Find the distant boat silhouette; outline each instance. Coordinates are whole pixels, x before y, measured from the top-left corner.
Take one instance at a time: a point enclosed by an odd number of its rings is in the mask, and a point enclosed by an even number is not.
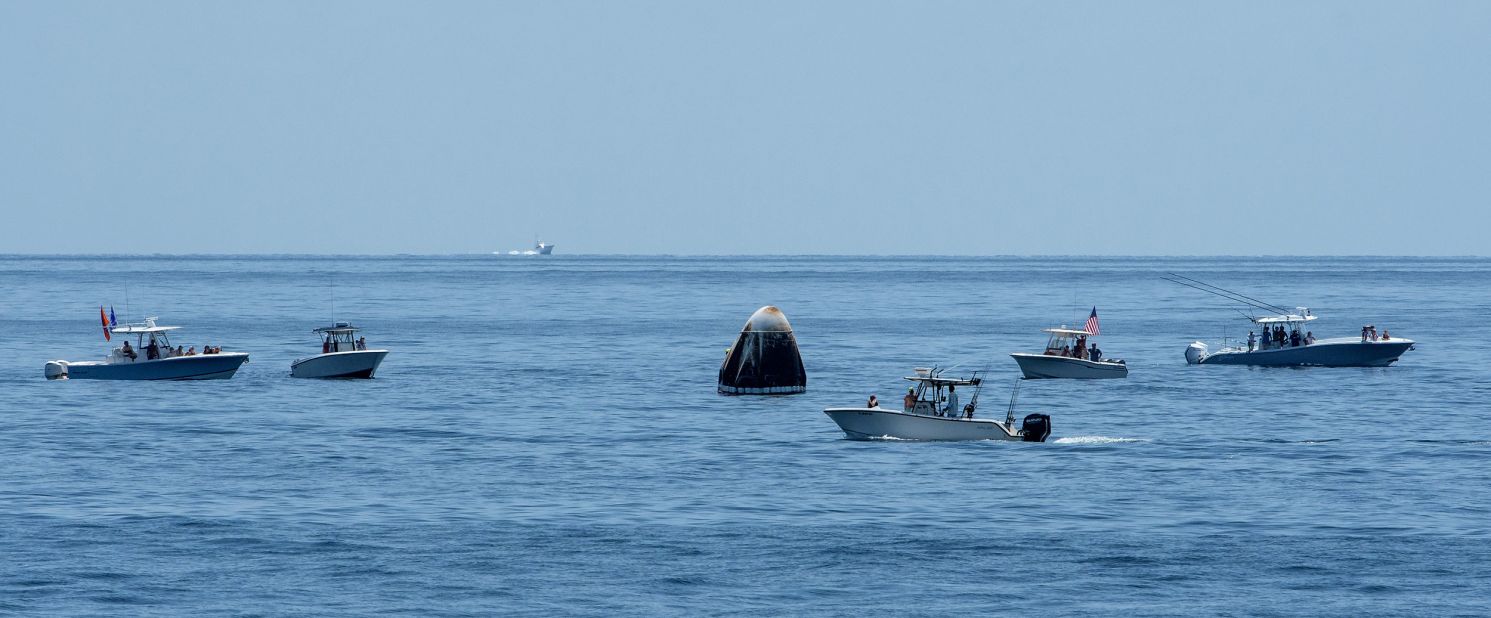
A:
[[[551,255],[555,245],[540,241],[536,241],[533,249],[520,251],[514,250],[506,252],[507,255]],[[495,254],[501,254],[501,252],[492,252]]]

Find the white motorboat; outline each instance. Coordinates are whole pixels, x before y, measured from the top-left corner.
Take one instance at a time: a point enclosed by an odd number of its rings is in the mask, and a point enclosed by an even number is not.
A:
[[[916,385],[909,389],[902,409],[867,407],[826,408],[824,413],[835,421],[849,439],[859,440],[892,439],[930,441],[1000,440],[1013,441],[1043,442],[1050,434],[1050,419],[1048,415],[1036,413],[1025,416],[1018,430],[1014,423],[1014,397],[1003,420],[976,417],[977,400],[982,381],[978,371],[970,378],[943,378],[937,370],[918,370],[917,375],[904,378]],[[976,390],[967,405],[960,406],[955,392],[958,386],[972,386]]]
[[[536,241],[533,249],[519,251],[517,250],[508,251],[507,255],[551,255],[555,245],[540,241]]]
[[[1087,340],[1095,335],[1085,330],[1075,330],[1062,327],[1042,330],[1050,335],[1045,351],[1041,354],[1025,353],[1013,353],[1009,355],[1016,360],[1026,379],[1041,379],[1060,378],[1083,379],[1127,378],[1128,373],[1126,363],[1122,359],[1104,358],[1096,346],[1088,349]]]
[[[345,322],[336,322],[333,326],[314,329],[314,333],[320,337],[322,344],[322,353],[311,357],[296,360],[292,363],[291,376],[299,378],[372,378],[388,351],[380,349],[366,350],[365,338],[359,338],[355,335],[360,329]]]
[[[168,332],[180,329],[175,326],[157,326],[155,317],[149,317],[144,322],[107,327],[110,334],[124,336],[124,342],[101,361],[71,361],[59,360],[47,362],[43,368],[46,379],[155,380],[190,380],[229,379],[249,359],[248,353],[212,351],[204,350],[202,354],[179,352],[170,345]],[[133,347],[129,342],[132,337],[136,343]]]
[[[1345,337],[1316,339],[1308,324],[1318,318],[1306,307],[1297,307],[1292,311],[1186,277],[1171,274],[1170,281],[1238,302],[1257,309],[1280,312],[1276,315],[1247,318],[1257,327],[1258,333],[1250,332],[1245,345],[1228,345],[1225,340],[1221,348],[1213,351],[1204,343],[1197,341],[1188,345],[1184,353],[1188,364],[1247,365],[1260,366],[1386,367],[1397,361],[1405,352],[1414,348],[1414,340],[1389,336],[1386,331],[1379,337],[1374,327],[1364,327],[1361,337]]]

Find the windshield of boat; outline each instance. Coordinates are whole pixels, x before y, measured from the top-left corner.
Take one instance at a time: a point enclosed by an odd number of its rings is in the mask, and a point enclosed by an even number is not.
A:
[[[162,348],[170,348],[171,346],[168,337],[164,331],[149,333],[140,333],[140,347],[147,347],[152,341]]]
[[[1069,353],[1072,347],[1076,347],[1076,339],[1080,336],[1085,336],[1086,333],[1079,334],[1067,331],[1052,332],[1045,351],[1048,354],[1060,354],[1065,348]]]

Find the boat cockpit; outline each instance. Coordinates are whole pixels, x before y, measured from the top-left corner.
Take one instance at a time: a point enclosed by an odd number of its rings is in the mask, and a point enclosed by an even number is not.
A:
[[[1250,333],[1248,351],[1277,349],[1312,345],[1315,339],[1312,332],[1307,330],[1302,332],[1301,326],[1318,318],[1311,314],[1309,308],[1297,307],[1297,313],[1251,318],[1252,322],[1258,326],[1261,332],[1256,334],[1256,346],[1254,340],[1255,335]]]
[[[337,322],[333,326],[314,329],[314,333],[320,336],[322,343],[322,354],[339,352],[360,351],[367,349],[365,339],[355,336],[359,329],[344,322]]]
[[[916,375],[903,378],[916,384],[909,388],[907,396],[903,404],[903,409],[907,414],[959,418],[972,418],[983,377],[983,371],[976,371],[970,378],[951,378],[941,377],[942,370],[931,368],[916,368]],[[961,404],[956,390],[958,386],[975,387],[974,392],[966,404]]]
[[[1042,329],[1043,331],[1051,335],[1043,355],[1069,357],[1073,358],[1086,359],[1090,354],[1088,347],[1088,339],[1092,334],[1084,330],[1075,330],[1063,328]]]
[[[167,332],[180,328],[173,326],[157,326],[154,318],[147,318],[145,322],[110,327],[110,334],[124,336],[124,344],[112,350],[109,358],[110,362],[132,362],[140,360],[158,360],[183,355],[176,353],[169,340]],[[134,345],[130,345],[130,335],[134,335]]]

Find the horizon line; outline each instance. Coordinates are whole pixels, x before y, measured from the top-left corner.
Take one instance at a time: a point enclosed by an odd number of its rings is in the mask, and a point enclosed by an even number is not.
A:
[[[1007,258],[1030,259],[1054,258],[1349,258],[1484,259],[1491,255],[1463,254],[1227,254],[991,254],[956,253],[948,254],[902,253],[859,254],[851,253],[568,253],[547,255],[513,254],[502,252],[459,252],[437,253],[398,252],[390,253],[318,253],[304,252],[218,253],[41,253],[14,252],[0,254],[0,258],[68,258],[91,257],[166,258],[202,257],[211,258],[300,257],[394,258],[399,257],[488,257],[562,259],[572,257],[598,258],[609,257],[668,257],[691,258],[757,257],[763,258],[800,257],[827,258]]]

